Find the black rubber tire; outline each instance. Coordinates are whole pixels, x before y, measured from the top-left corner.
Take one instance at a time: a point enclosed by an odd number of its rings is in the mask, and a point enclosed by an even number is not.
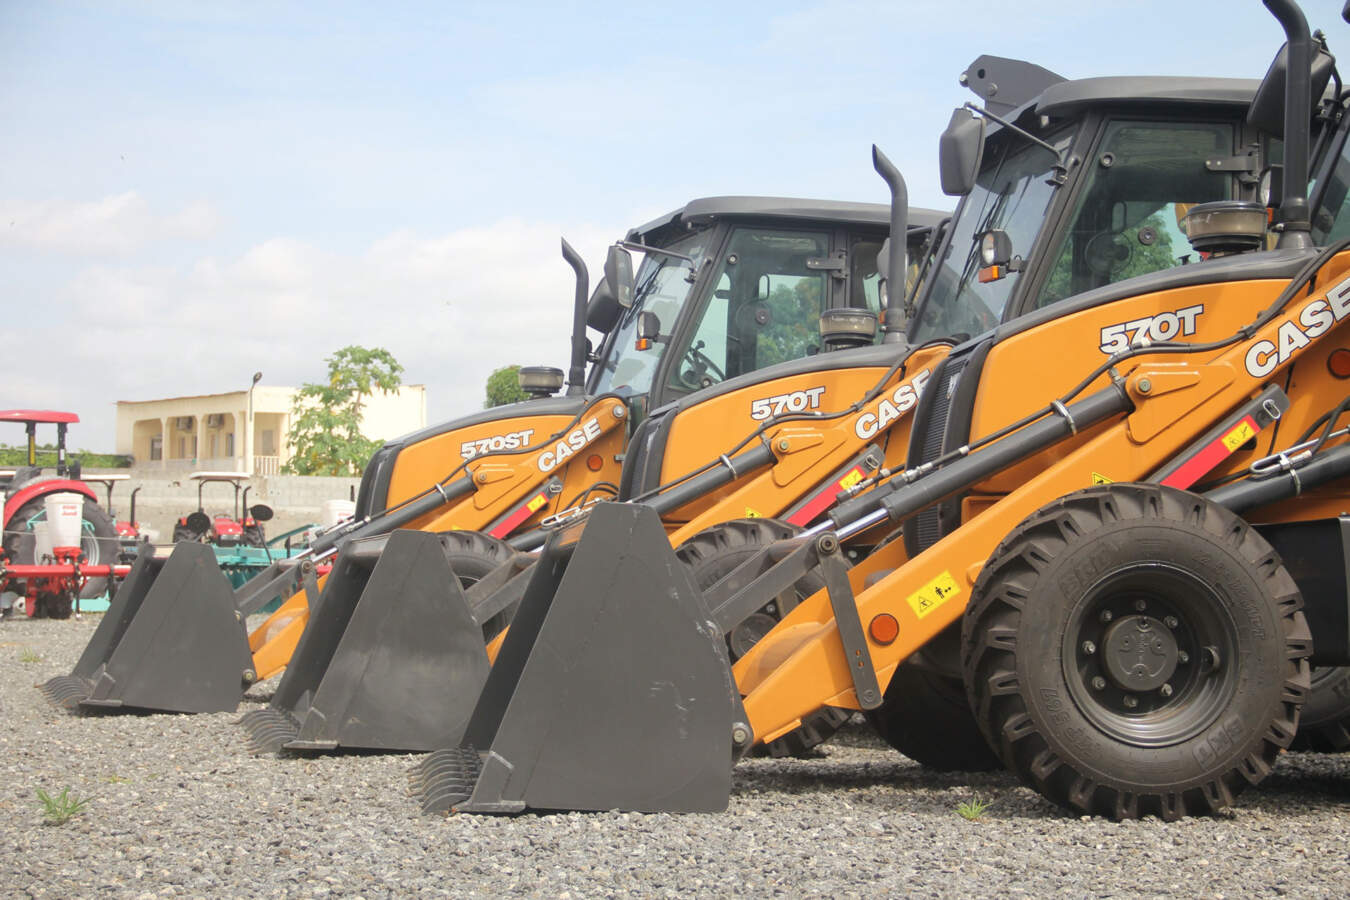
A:
[[[120,546],[114,523],[100,505],[86,497],[84,501],[81,546],[85,564],[92,565],[117,563]],[[34,543],[30,532],[26,531],[26,522],[45,510],[44,494],[24,504],[5,525],[4,546],[6,553],[15,564],[34,564]],[[70,597],[50,595],[39,599],[35,617],[68,618],[74,612]],[[108,578],[88,578],[80,594],[81,600],[103,595],[108,590]],[[17,525],[24,525],[25,531],[21,532]]]
[[[1338,753],[1350,750],[1350,667],[1317,667],[1312,670],[1310,691],[1301,713],[1298,732],[1289,749],[1295,751]]]
[[[446,549],[446,558],[452,570],[459,578],[462,589],[467,589],[500,565],[508,561],[517,552],[504,542],[481,532],[473,531],[448,531],[439,533]],[[506,628],[514,614],[516,608],[510,607],[482,624],[483,636],[486,643]]]
[[[752,555],[771,543],[795,536],[801,529],[775,519],[749,518],[733,520],[709,527],[689,538],[677,548],[676,555],[690,570],[699,588],[705,591]],[[828,740],[851,716],[851,711],[828,707],[824,707],[804,720],[797,729],[763,746],[763,753],[775,757],[809,755],[814,748]],[[726,637],[730,658],[733,663],[782,617],[777,603],[771,601],[744,624]],[[808,573],[793,586],[798,599],[804,599],[824,587],[824,581],[816,573]]]
[[[1242,789],[1265,778],[1296,732],[1300,705],[1308,693],[1311,640],[1297,587],[1272,548],[1244,520],[1196,495],[1154,485],[1114,484],[1077,491],[1026,519],[998,547],[981,573],[963,621],[962,652],[967,689],[978,723],[1007,766],[1048,799],[1077,812],[1123,819],[1154,815],[1169,821],[1226,807]]]
[[[866,712],[866,717],[881,738],[893,748],[920,765],[936,771],[953,772],[959,771],[980,772],[1001,769],[1003,764],[986,740],[971,710],[959,668],[960,624],[954,624],[926,647],[898,667],[888,685],[880,707]]]

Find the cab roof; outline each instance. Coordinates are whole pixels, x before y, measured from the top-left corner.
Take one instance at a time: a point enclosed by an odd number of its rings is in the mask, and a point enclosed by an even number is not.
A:
[[[695,199],[682,207],[629,231],[626,239],[638,241],[655,232],[680,223],[692,225],[704,224],[727,218],[763,218],[797,222],[816,221],[833,224],[859,224],[886,226],[890,220],[889,206],[884,204],[823,200],[746,196],[720,196]],[[914,207],[909,208],[910,228],[932,228],[951,213]]]
[[[1029,104],[1038,114],[1057,116],[1069,115],[1085,107],[1105,104],[1147,106],[1152,108],[1174,105],[1224,105],[1244,108],[1250,105],[1260,83],[1258,79],[1152,76],[1114,76],[1089,78],[1060,82],[1049,86]]]

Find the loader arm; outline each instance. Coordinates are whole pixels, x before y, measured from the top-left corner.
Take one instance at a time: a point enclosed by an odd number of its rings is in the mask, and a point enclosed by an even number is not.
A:
[[[1256,396],[1262,385],[1277,379],[1307,348],[1323,340],[1345,342],[1350,329],[1344,320],[1350,313],[1350,254],[1342,252],[1324,266],[1318,282],[1327,286],[1310,297],[1290,298],[1281,310],[1248,336],[1222,349],[1134,359],[1123,380],[1134,410],[1099,429],[1073,450],[918,556],[856,595],[857,608],[864,627],[880,614],[895,616],[900,632],[892,644],[867,640],[868,664],[884,687],[897,665],[961,616],[981,569],[1001,540],[1023,519],[1052,501],[1094,483],[1094,472],[1113,471],[1119,481],[1147,481],[1165,467],[1182,468],[1198,478],[1256,433],[1240,432],[1218,447],[1194,448],[1196,437]],[[735,665],[734,671],[756,741],[766,741],[795,727],[802,717],[823,704],[861,709],[850,667],[826,591],[807,599]],[[1280,291],[1263,283],[1245,286],[1270,300]],[[1316,336],[1308,336],[1308,321],[1328,322]],[[1162,393],[1153,386],[1168,383],[1182,385]],[[972,462],[998,444],[969,455]],[[1301,319],[1304,327],[1291,336]],[[1193,458],[1179,459],[1189,449]]]

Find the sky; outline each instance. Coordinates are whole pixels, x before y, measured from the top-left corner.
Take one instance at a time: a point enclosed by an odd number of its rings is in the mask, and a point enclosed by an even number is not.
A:
[[[972,98],[956,78],[982,52],[1028,59],[1069,78],[1138,74],[1261,77],[1279,46],[1283,32],[1257,0],[1134,0],[1127,4],[919,0],[848,2],[497,3],[80,2],[0,0],[0,344],[8,358],[0,384],[0,408],[49,408],[78,412],[72,447],[113,451],[115,402],[244,390],[257,370],[267,386],[325,380],[325,357],[347,344],[385,347],[405,366],[404,381],[427,385],[429,421],[446,420],[482,408],[486,376],[503,364],[566,366],[573,276],[558,250],[561,236],[578,248],[598,280],[606,246],[629,229],[700,196],[748,194],[886,202],[887,190],[870,166],[870,145],[877,143],[904,173],[914,205],[952,208],[937,186],[937,139],[953,108]],[[1339,0],[1303,4],[1312,27],[1350,48]],[[11,425],[0,442],[19,443],[23,432]]]

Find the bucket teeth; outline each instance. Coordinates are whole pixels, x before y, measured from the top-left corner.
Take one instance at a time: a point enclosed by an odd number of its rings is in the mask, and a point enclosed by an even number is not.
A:
[[[413,792],[418,798],[423,814],[446,812],[456,805],[469,799],[477,782],[482,766],[480,754],[471,747],[442,749],[434,752],[410,772]]]
[[[75,675],[55,676],[38,687],[49,702],[56,706],[69,710],[78,709],[80,702],[89,696],[93,689],[93,682]]]
[[[300,729],[300,724],[297,718],[285,711],[270,707],[248,712],[239,721],[249,735],[248,749],[250,753],[261,755],[279,752],[289,742],[296,738]]]

